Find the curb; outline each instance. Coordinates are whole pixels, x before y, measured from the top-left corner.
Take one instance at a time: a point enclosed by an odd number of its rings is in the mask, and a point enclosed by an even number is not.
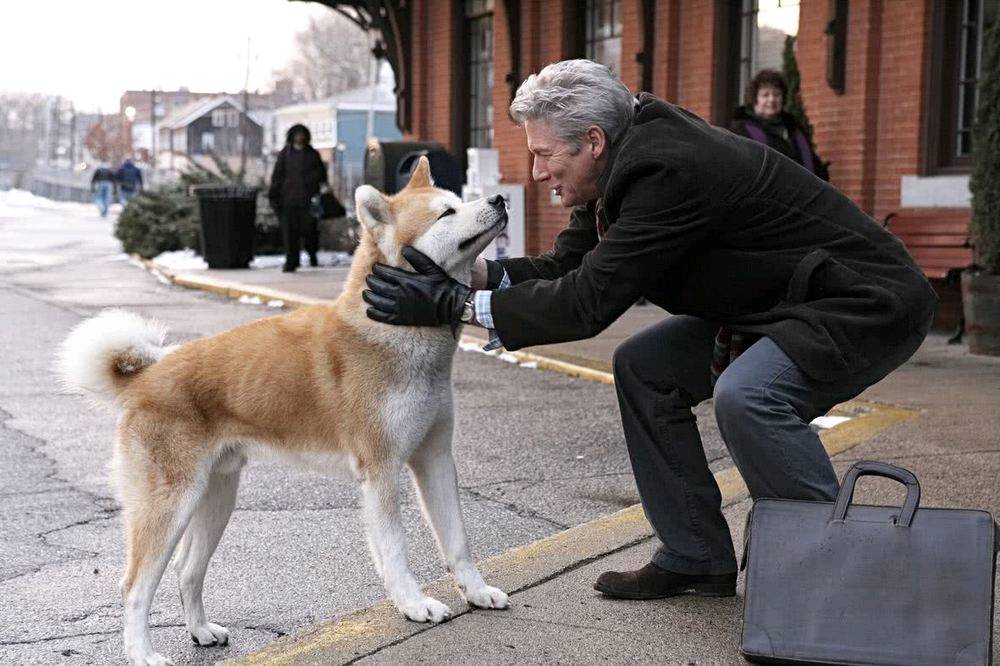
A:
[[[271,301],[282,301],[282,307],[296,308],[321,303],[327,303],[331,301],[263,287],[249,286],[242,283],[203,276],[185,272],[174,272],[152,261],[133,254],[132,258],[153,273],[161,276],[171,283],[182,287],[204,291],[236,300],[244,296],[260,298],[264,303]]]
[[[479,563],[480,570],[486,580],[506,591],[512,596],[601,558],[649,539],[653,534],[640,505],[636,504],[620,511],[510,550]],[[438,625],[417,624],[404,619],[390,602],[386,601],[354,612],[340,619],[312,626],[277,640],[256,652],[223,663],[231,665],[345,664],[351,663],[431,629]],[[833,456],[872,438],[889,427],[916,417],[919,411],[863,401],[852,401],[844,407],[864,413],[819,434],[825,449]],[[722,495],[723,507],[747,499],[747,489],[736,467],[729,467],[714,474]],[[451,606],[454,618],[474,611],[468,607],[456,591],[450,578],[445,577],[422,586],[426,593]]]

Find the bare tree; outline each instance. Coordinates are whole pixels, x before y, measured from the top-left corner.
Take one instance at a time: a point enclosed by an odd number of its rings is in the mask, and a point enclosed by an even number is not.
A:
[[[104,115],[88,129],[85,138],[85,144],[88,151],[99,160],[107,162],[117,162],[132,153],[132,146],[130,129],[127,123],[118,115]]]
[[[308,101],[320,99],[366,84],[368,80],[371,53],[367,34],[341,14],[332,11],[318,18],[311,18],[308,27],[295,35],[298,53],[283,69],[275,73],[276,77],[290,77],[298,90]]]

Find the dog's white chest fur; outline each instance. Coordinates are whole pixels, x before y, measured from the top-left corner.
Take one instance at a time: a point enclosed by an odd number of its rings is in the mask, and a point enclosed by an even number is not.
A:
[[[397,380],[391,386],[387,386],[380,409],[383,428],[398,445],[412,446],[422,441],[436,420],[443,417],[450,419],[452,406],[451,381],[451,368],[456,342],[448,333],[436,330],[424,330],[397,342],[400,346],[393,345],[398,352]]]

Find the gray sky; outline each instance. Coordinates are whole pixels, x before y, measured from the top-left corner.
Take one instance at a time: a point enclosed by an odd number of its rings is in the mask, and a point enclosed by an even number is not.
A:
[[[119,96],[127,89],[173,89],[184,85],[195,91],[242,90],[247,58],[247,37],[251,40],[250,90],[271,88],[271,71],[284,65],[294,53],[294,33],[306,25],[309,17],[333,11],[316,3],[273,0],[0,0],[0,91],[37,92],[69,96],[81,110],[117,111]]]

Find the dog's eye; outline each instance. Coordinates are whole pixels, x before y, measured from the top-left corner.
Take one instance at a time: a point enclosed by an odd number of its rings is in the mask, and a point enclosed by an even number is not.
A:
[[[439,216],[438,220],[442,219],[447,216],[455,214],[455,210],[449,207]]]

